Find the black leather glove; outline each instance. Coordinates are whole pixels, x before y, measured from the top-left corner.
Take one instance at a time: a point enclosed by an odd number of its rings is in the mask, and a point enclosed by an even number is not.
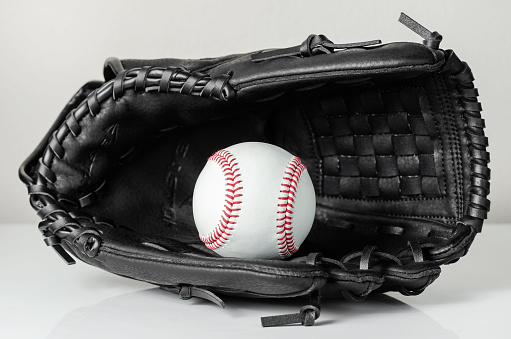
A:
[[[107,60],[105,64],[105,82],[89,82],[72,98],[37,149],[21,166],[20,177],[28,186],[31,205],[42,219],[39,228],[47,245],[51,246],[69,263],[75,263],[71,256],[113,273],[155,284],[180,294],[182,298],[199,296],[223,305],[217,294],[272,298],[310,296],[310,302],[297,314],[263,318],[263,326],[300,322],[311,326],[320,313],[320,296],[341,296],[350,300],[362,300],[370,294],[396,290],[407,295],[420,293],[440,275],[440,265],[453,263],[466,253],[489,210],[489,154],[471,69],[450,50],[439,49],[441,35],[430,32],[403,14],[400,20],[425,39],[423,44],[405,42],[382,44],[378,41],[337,45],[321,35],[310,35],[300,46],[207,59]],[[260,141],[275,144],[300,157],[307,167],[315,186],[317,206],[313,228],[297,254],[288,260],[252,260],[221,257],[206,248],[199,239],[192,217],[191,203],[194,184],[208,157],[219,149],[244,141]]]

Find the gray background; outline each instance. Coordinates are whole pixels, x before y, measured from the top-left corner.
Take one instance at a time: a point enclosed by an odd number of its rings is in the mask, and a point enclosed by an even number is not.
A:
[[[38,218],[29,206],[25,186],[18,180],[17,168],[38,143],[63,107],[80,86],[89,80],[102,79],[102,64],[109,55],[121,58],[194,58],[223,55],[273,47],[285,47],[297,45],[311,33],[324,34],[336,43],[380,39],[384,42],[401,41],[421,41],[419,37],[397,22],[400,12],[404,12],[431,30],[438,30],[444,37],[441,47],[454,50],[474,71],[487,125],[486,133],[490,140],[492,179],[490,222],[509,222],[508,198],[511,187],[509,151],[511,116],[508,111],[510,70],[509,15],[511,7],[509,1],[326,1],[322,0],[306,1],[233,1],[229,0],[205,1],[10,1],[0,0],[0,60],[1,70],[0,93],[0,139],[2,162],[0,169],[1,192],[0,197],[0,223],[38,222]]]

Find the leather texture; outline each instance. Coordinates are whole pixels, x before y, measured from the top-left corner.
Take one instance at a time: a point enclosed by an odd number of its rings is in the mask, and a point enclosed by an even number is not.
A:
[[[425,44],[409,43],[335,45],[323,36],[308,38],[303,46],[196,60],[163,59],[151,60],[107,60],[104,67],[105,81],[86,84],[70,101],[39,146],[20,167],[20,178],[27,184],[31,204],[43,221],[38,225],[46,241],[70,264],[74,261],[67,253],[89,264],[120,275],[181,291],[186,286],[193,286],[196,295],[208,296],[207,292],[260,297],[291,297],[321,292],[323,296],[341,296],[350,300],[361,300],[375,292],[398,291],[406,295],[419,294],[440,275],[440,265],[455,262],[467,252],[489,211],[488,143],[471,69],[450,50],[439,49],[439,34],[425,30]],[[222,258],[201,243],[192,216],[192,192],[198,176],[210,155],[221,149],[247,140],[274,144],[301,158],[313,181],[317,202],[314,226],[297,254],[288,261]],[[289,318],[312,324],[320,309],[312,307]],[[266,324],[279,323],[279,318],[271,318]]]

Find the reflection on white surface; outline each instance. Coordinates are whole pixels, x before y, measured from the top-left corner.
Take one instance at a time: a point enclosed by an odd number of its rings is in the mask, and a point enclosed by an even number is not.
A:
[[[228,308],[224,310],[213,304],[199,299],[181,300],[174,294],[157,289],[148,284],[120,277],[79,262],[71,267],[67,266],[49,249],[43,244],[35,225],[0,225],[5,240],[0,247],[0,339],[81,338],[196,338],[203,335],[208,338],[284,338],[292,335],[293,339],[314,338],[326,335],[330,338],[372,338],[413,339],[418,338],[511,339],[509,324],[509,306],[511,302],[511,271],[509,267],[509,241],[511,237],[511,225],[485,225],[482,234],[477,236],[467,256],[454,265],[443,266],[441,276],[422,295],[407,297],[392,292],[389,296],[374,296],[365,302],[353,303],[340,300],[323,300],[321,316],[314,327],[291,326],[278,328],[261,328],[260,316],[296,313],[304,304],[303,300],[284,300],[224,298]],[[19,241],[6,241],[11,239],[23,239]]]
[[[315,326],[305,328],[300,325],[277,328],[261,328],[260,316],[297,312],[305,300],[268,300],[236,298],[225,298],[228,308],[224,310],[206,301],[198,299],[181,300],[174,294],[154,288],[110,298],[91,306],[79,308],[69,313],[59,321],[49,335],[48,339],[91,338],[96,332],[103,338],[146,338],[159,337],[192,338],[218,338],[233,337],[238,334],[240,338],[271,338],[291,335],[296,338],[323,335],[342,334],[342,338],[418,338],[457,339],[457,335],[441,326],[430,317],[407,304],[385,295],[375,296],[362,303],[354,303],[341,300],[325,300],[322,304],[322,313]]]

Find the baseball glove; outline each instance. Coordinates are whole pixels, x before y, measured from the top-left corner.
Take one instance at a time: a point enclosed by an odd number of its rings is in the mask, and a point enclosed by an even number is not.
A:
[[[423,44],[404,42],[381,44],[380,40],[336,45],[322,35],[310,35],[300,46],[206,59],[107,60],[104,69],[105,82],[89,82],[71,99],[38,147],[21,166],[20,177],[27,186],[31,204],[42,220],[38,227],[47,243],[69,264],[74,263],[72,256],[109,272],[154,284],[179,294],[180,298],[202,297],[224,306],[217,294],[271,298],[310,296],[299,313],[262,318],[263,327],[297,322],[311,326],[320,313],[320,297],[343,297],[349,300],[362,300],[371,294],[397,290],[406,295],[419,294],[439,276],[441,265],[455,262],[466,253],[489,211],[489,154],[471,69],[451,51],[438,48],[442,37],[402,14],[399,20],[425,39]],[[297,253],[288,260],[268,260],[225,258],[206,248],[199,239],[192,215],[192,193],[197,178],[209,156],[218,150],[247,140],[275,144],[300,157],[308,169],[315,188],[317,207],[313,228]]]

